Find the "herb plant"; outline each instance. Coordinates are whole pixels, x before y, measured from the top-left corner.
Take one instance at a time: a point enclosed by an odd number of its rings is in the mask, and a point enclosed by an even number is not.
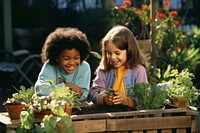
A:
[[[102,94],[106,94],[110,96],[116,96],[115,91],[111,88],[107,88],[103,90],[99,90],[99,92],[97,93]]]
[[[63,113],[58,116],[56,114],[54,111],[56,110],[56,112],[62,112],[63,109],[59,108],[58,108],[53,111],[54,115],[45,115],[40,124],[34,122],[34,109],[31,105],[27,111],[22,111],[20,115],[20,120],[21,124],[17,129],[17,133],[33,132],[38,133],[54,133],[63,132],[74,133],[73,129],[70,127],[72,123],[72,120],[70,116],[63,112]]]
[[[15,87],[13,88],[17,90],[17,92],[12,94],[12,98],[8,98],[6,102],[3,103],[6,104],[15,104],[13,105],[18,104],[22,104],[20,103],[27,104],[25,105],[31,104],[32,100],[32,97],[35,92],[34,89],[34,87],[32,86],[28,88],[26,88],[26,87],[22,85],[22,86],[19,87],[19,89],[15,88]]]
[[[49,96],[49,97],[52,101],[50,102],[54,102],[54,104],[51,105],[55,105],[55,103],[57,103],[61,102],[62,104],[75,107],[76,108],[80,109],[79,104],[80,106],[80,102],[77,96],[76,97],[76,92],[72,90],[68,87],[65,86],[59,87],[55,85],[54,84],[52,91]]]
[[[198,99],[198,91],[194,85],[192,80],[194,76],[192,73],[190,73],[188,69],[184,69],[180,72],[179,73],[177,69],[174,69],[170,67],[169,66],[167,70],[164,74],[165,79],[167,79],[169,80],[167,81],[172,83],[172,86],[170,88],[166,89],[167,93],[167,95],[171,100],[174,99],[178,99],[180,100],[189,102],[189,104],[190,104],[194,103],[192,102]]]
[[[153,85],[146,83],[138,83],[133,86],[135,87],[131,87],[128,93],[128,95],[136,99],[139,109],[159,109],[164,105],[166,98],[166,92],[161,86]]]
[[[52,92],[48,95],[50,96],[39,96],[35,95],[32,97],[33,101],[32,105],[31,105],[27,111],[22,111],[20,117],[21,124],[17,131],[19,133],[30,132],[43,133],[47,133],[66,132],[72,133],[74,132],[72,128],[70,127],[72,122],[72,120],[70,116],[65,112],[66,105],[72,106],[77,108],[80,109],[79,105],[80,103],[75,91],[73,91],[68,87],[64,86],[60,87],[54,84],[50,87],[52,87]],[[42,111],[49,110],[52,112],[49,114],[44,116],[40,124],[35,123],[34,121],[34,117],[35,111]]]

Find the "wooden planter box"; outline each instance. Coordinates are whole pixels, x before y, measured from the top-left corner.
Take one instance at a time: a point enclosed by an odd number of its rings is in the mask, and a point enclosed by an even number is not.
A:
[[[135,133],[198,133],[198,125],[197,127],[198,119],[198,112],[189,110],[175,109],[164,109],[162,110],[152,110],[130,111],[124,112],[106,113],[92,114],[72,116],[73,120],[72,128],[75,130],[75,133],[80,132],[99,132],[97,133],[109,131],[107,132],[113,132],[118,131],[116,132],[130,133],[128,132]]]
[[[131,111],[119,112],[88,114],[77,115],[73,115],[71,116],[73,120],[72,127],[74,129],[75,133],[90,132],[102,133],[109,132],[138,133],[198,133],[198,113],[197,111],[178,109],[165,109],[161,110],[151,110]],[[0,116],[0,129],[1,133],[11,131],[16,129],[20,124],[20,120],[10,120],[7,113],[1,113]],[[35,121],[39,121],[37,118]]]

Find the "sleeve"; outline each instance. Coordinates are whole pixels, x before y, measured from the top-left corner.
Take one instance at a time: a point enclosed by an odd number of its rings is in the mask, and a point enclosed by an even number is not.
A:
[[[99,93],[98,95],[99,90],[105,89],[106,85],[106,76],[107,74],[100,69],[97,71],[97,74],[93,82],[92,86],[90,90],[90,95],[89,93],[90,97],[90,98],[92,101],[92,103],[93,101],[96,105],[98,102]]]
[[[75,81],[75,85],[76,85],[82,88],[83,90],[83,94],[80,99],[80,101],[83,101],[87,99],[88,97],[90,87],[91,75],[91,71],[90,67],[88,63],[84,61],[80,67],[80,71],[77,76],[78,76]]]
[[[36,94],[37,92],[39,96],[46,96],[50,94],[52,90],[52,86],[56,84],[55,81],[56,83],[56,76],[53,67],[46,63],[45,63],[42,68],[38,76],[38,78],[35,84],[35,88]],[[57,84],[57,86],[61,87],[62,85],[63,87],[64,83],[59,83],[61,84]]]
[[[134,83],[139,83],[143,82],[148,83],[147,75],[146,70],[142,65],[138,65],[138,67],[136,71],[136,82]]]

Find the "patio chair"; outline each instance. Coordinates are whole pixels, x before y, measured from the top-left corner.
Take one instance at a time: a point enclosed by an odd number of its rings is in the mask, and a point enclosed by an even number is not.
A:
[[[19,64],[15,62],[14,61],[14,65],[16,69],[15,73],[12,76],[12,77],[15,81],[15,86],[20,87],[18,86],[23,85],[27,87],[33,86],[37,79],[37,77],[39,73],[42,63],[41,62],[41,58],[39,54],[31,54],[28,56]]]
[[[17,50],[13,52],[10,52],[6,50],[1,50],[0,53],[0,72],[9,73],[10,71],[10,73],[14,72],[16,68],[15,67],[13,63],[15,62],[17,63],[23,60],[26,56],[30,55],[29,51],[24,49],[20,49],[22,50]]]
[[[4,49],[1,49],[0,52],[0,91],[7,92],[5,93],[15,90],[13,89],[8,89],[15,85],[14,83],[13,85],[14,80],[13,80],[12,76],[16,71],[17,70],[16,65],[21,63],[23,59],[30,55],[30,52],[28,50],[24,49],[22,49],[11,52]]]

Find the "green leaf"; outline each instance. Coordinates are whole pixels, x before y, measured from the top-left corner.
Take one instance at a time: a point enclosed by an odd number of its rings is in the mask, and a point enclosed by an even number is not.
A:
[[[67,128],[71,126],[72,122],[72,121],[71,117],[66,114],[64,114],[61,118],[60,122]]]
[[[56,123],[56,117],[52,115],[48,116],[46,114],[43,120],[44,125],[44,129],[46,133],[55,133]]]
[[[28,111],[22,111],[20,114],[20,119],[22,127],[26,129],[31,129],[31,128],[33,124],[33,119],[35,118],[32,118]]]
[[[33,132],[39,133],[43,133],[43,128],[42,130],[41,126],[36,124],[35,129],[35,131]]]
[[[89,52],[95,57],[96,57],[96,58],[101,60],[101,58],[102,58],[100,54],[94,51]]]

